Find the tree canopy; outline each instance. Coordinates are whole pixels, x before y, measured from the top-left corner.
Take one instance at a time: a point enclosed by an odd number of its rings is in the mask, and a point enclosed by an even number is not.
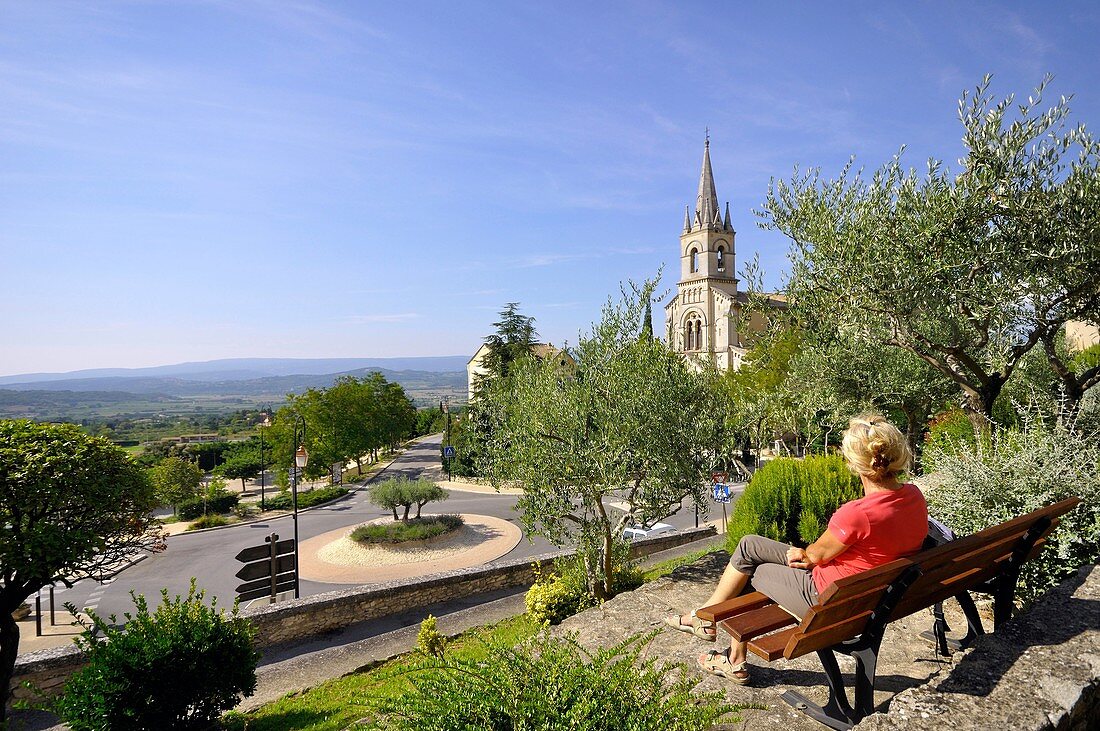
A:
[[[1097,321],[1100,310],[1096,273],[1100,267],[1100,147],[1083,125],[1071,125],[1068,98],[1043,109],[1044,82],[1026,102],[1015,106],[1013,97],[994,100],[988,76],[973,92],[964,94],[958,107],[966,153],[955,173],[933,158],[922,175],[902,165],[901,153],[867,178],[850,163],[835,179],[825,179],[817,169],[771,185],[761,217],[765,226],[784,232],[793,242],[790,300],[822,332],[839,332],[851,340],[885,344],[908,351],[957,385],[977,423],[991,415],[994,401],[1023,358],[1036,344],[1052,342],[1069,319]],[[1096,371],[1065,376],[1071,400],[1098,379]],[[1053,350],[1050,359],[1057,372],[1060,359]]]
[[[710,464],[714,424],[707,381],[660,341],[640,336],[644,306],[656,283],[652,281],[626,291],[621,302],[607,302],[601,319],[570,353],[572,360],[525,358],[516,362],[510,374],[491,383],[484,393],[483,408],[492,425],[483,468],[495,485],[519,483],[525,491],[518,504],[526,529],[560,544],[570,537],[579,542],[596,596],[607,596],[612,589],[614,544],[629,521],[654,522],[675,513],[689,496],[703,503],[703,474]],[[616,499],[626,505],[626,512],[616,518],[605,501]]]
[[[145,473],[122,449],[102,438],[88,436],[73,424],[40,424],[24,420],[0,420],[0,643],[0,687],[8,689],[18,650],[19,630],[11,615],[24,600],[41,587],[57,580],[70,585],[77,579],[98,576],[136,550],[161,550],[165,542],[149,512],[158,504],[155,488]]]

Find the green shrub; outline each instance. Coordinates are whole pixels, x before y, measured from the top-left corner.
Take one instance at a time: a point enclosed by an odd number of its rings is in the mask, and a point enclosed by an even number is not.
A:
[[[212,497],[202,497],[180,502],[177,506],[177,514],[181,520],[193,520],[205,515],[229,513],[236,507],[239,501],[239,496],[231,493],[222,493]]]
[[[60,695],[47,706],[75,731],[135,731],[151,729],[206,729],[224,712],[255,691],[258,654],[252,649],[254,630],[250,622],[238,617],[236,606],[230,615],[216,608],[216,599],[209,607],[204,604],[204,591],[197,591],[193,578],[187,597],[170,599],[167,590],[162,591],[163,602],[151,615],[144,597],[131,594],[137,611],[125,615],[127,622],[123,629],[89,611],[90,621],[79,620],[85,630],[75,641],[87,658],[87,664],[68,678]],[[75,615],[75,606],[66,605]]]
[[[664,664],[657,659],[639,660],[652,635],[632,637],[614,647],[588,651],[571,638],[555,639],[543,634],[515,648],[504,643],[488,643],[488,653],[481,663],[450,656],[424,658],[407,674],[413,692],[373,698],[368,703],[376,715],[367,722],[386,731],[453,731],[459,729],[494,731],[533,729],[584,731],[703,731],[728,718],[733,709],[719,693],[694,695],[690,692],[697,682],[690,673],[676,672],[677,666]]]
[[[341,486],[330,486],[307,491],[298,491],[298,508],[302,509],[333,500],[348,494],[350,490]],[[292,495],[289,490],[282,490],[274,496],[266,499],[265,503],[268,510],[289,510],[293,509]]]
[[[1050,428],[1035,420],[1027,420],[1021,430],[998,431],[990,445],[978,444],[974,450],[944,451],[936,454],[940,483],[927,492],[930,512],[961,534],[970,534],[1074,495],[1081,497],[1084,502],[1064,517],[1039,556],[1023,566],[1016,596],[1025,603],[1030,602],[1081,566],[1100,558],[1100,445],[1096,434],[1084,435],[1058,426]]]
[[[536,574],[537,580],[529,589],[525,596],[525,605],[528,616],[537,623],[553,625],[559,623],[566,618],[595,605],[596,602],[584,586],[578,587],[561,577],[553,574],[547,576]]]
[[[437,619],[430,614],[421,622],[417,637],[417,649],[426,656],[442,658],[446,651],[447,638],[437,631]]]
[[[727,544],[731,553],[742,536],[755,534],[786,543],[804,546],[816,540],[823,533],[832,514],[842,503],[862,496],[861,482],[847,468],[841,456],[810,456],[804,459],[781,458],[769,461],[757,471],[739,499],[729,522]]]
[[[976,444],[975,432],[968,416],[962,409],[953,408],[938,415],[929,422],[922,457],[922,467],[925,474],[936,471],[938,467],[937,461],[940,455],[951,454],[962,450],[973,451]]]
[[[230,521],[222,515],[214,513],[198,517],[186,530],[196,530],[227,525]]]
[[[537,623],[555,625],[568,617],[597,605],[599,601],[594,597],[588,585],[588,578],[581,555],[575,555],[556,559],[552,571],[545,571],[536,565],[534,570],[536,580],[525,596],[525,604],[528,615]],[[612,594],[633,590],[644,583],[643,573],[629,559],[629,545],[624,542],[616,543],[613,561],[614,569],[612,583]]]
[[[459,515],[440,515],[414,519],[407,522],[399,521],[393,523],[362,525],[356,528],[351,534],[352,540],[363,543],[379,543],[396,544],[416,540],[424,540],[446,534],[462,527],[465,521]]]

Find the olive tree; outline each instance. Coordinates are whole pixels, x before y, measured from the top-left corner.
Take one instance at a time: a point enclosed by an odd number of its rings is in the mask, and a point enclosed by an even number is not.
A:
[[[73,424],[40,424],[25,420],[4,420],[0,422],[0,687],[8,691],[18,651],[19,629],[11,614],[34,592],[53,581],[69,586],[82,577],[98,577],[136,550],[163,550],[164,539],[150,513],[159,500],[145,472],[119,447],[102,438],[90,437]],[[0,702],[0,722],[4,712]]]
[[[955,173],[933,158],[922,175],[903,166],[900,153],[868,178],[850,162],[836,179],[824,179],[818,169],[772,184],[761,215],[764,226],[784,232],[793,241],[790,301],[813,315],[819,330],[872,339],[910,352],[956,384],[974,424],[985,428],[995,400],[1023,357],[1040,342],[1045,346],[1070,319],[1097,320],[1100,308],[1096,274],[1100,267],[1100,147],[1083,125],[1071,126],[1069,101],[1064,97],[1047,109],[1042,108],[1046,80],[1026,102],[1014,107],[1013,97],[994,100],[988,76],[973,93],[964,94],[958,106],[966,152]],[[1096,380],[1093,374],[1075,378],[1078,388],[1067,393],[1073,399]]]
[[[710,464],[715,420],[708,411],[712,400],[707,380],[662,342],[641,335],[644,306],[656,283],[652,281],[625,289],[622,301],[606,303],[601,319],[564,359],[517,359],[509,376],[492,380],[483,393],[482,406],[493,424],[482,470],[495,485],[520,485],[524,492],[518,503],[525,529],[559,544],[576,540],[583,557],[592,593],[601,598],[611,594],[615,569],[613,546],[628,521],[657,521],[676,512],[688,496],[703,502],[704,471]],[[616,517],[607,502],[619,500],[627,512]]]
[[[192,461],[176,456],[171,456],[164,459],[154,467],[148,470],[148,474],[160,504],[175,506],[184,501],[195,498],[199,495],[203,477],[203,470]]]

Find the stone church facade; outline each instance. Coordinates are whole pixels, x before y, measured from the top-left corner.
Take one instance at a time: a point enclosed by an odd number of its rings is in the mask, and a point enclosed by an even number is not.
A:
[[[687,206],[679,247],[681,270],[674,299],[665,305],[667,340],[671,348],[702,369],[707,363],[723,370],[738,369],[747,350],[744,334],[738,331],[741,309],[747,303],[747,294],[739,291],[735,270],[735,243],[736,233],[731,224],[728,201],[723,212],[719,207],[710,159],[708,138],[705,144],[702,167],[694,212]],[[750,320],[749,329],[760,325]]]

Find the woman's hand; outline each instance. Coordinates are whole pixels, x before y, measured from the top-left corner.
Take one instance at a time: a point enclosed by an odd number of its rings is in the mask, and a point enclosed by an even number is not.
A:
[[[806,554],[805,550],[797,547],[792,547],[787,550],[786,556],[787,560],[787,565],[792,568],[805,569],[810,569],[813,565]]]

